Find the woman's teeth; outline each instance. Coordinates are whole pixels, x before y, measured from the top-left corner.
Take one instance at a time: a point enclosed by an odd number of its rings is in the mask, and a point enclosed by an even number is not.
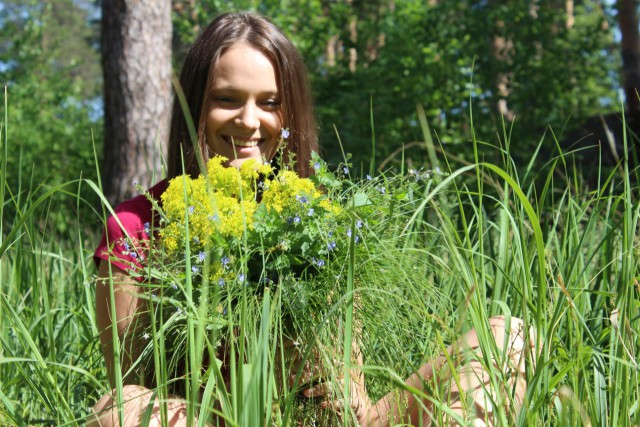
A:
[[[224,137],[224,139],[235,146],[244,147],[254,147],[258,145],[261,141],[261,139],[244,139],[227,136]]]

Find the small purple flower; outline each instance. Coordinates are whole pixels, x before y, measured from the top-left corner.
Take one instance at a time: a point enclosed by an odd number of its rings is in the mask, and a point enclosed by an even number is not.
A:
[[[175,290],[179,289],[178,288],[178,286],[175,282],[171,284],[171,288]]]
[[[199,262],[203,262],[205,260],[206,256],[206,254],[204,252],[200,251],[198,255],[198,258]]]
[[[227,256],[223,257],[222,257],[221,261],[222,265],[226,267],[230,262],[230,261],[229,257],[225,257]]]
[[[320,170],[321,166],[319,162],[315,162],[313,166],[314,170],[316,171]]]
[[[195,207],[193,206],[189,206],[188,209],[188,213],[191,214],[194,212]]]
[[[200,268],[196,266],[192,266],[191,269],[194,274],[199,274],[200,270]]]
[[[317,259],[315,262],[318,267],[323,267],[325,265],[325,261],[321,259]]]
[[[125,251],[129,251],[130,249],[130,247],[128,243],[126,242],[124,242],[123,245],[125,249]]]
[[[310,216],[312,216],[314,213],[314,209],[312,208],[311,207],[308,211],[307,215]]]
[[[210,221],[218,221],[219,219],[218,215],[216,214],[212,214],[214,215],[209,215],[208,218]]]
[[[367,174],[366,177],[367,181],[371,181],[372,179],[371,175]]]
[[[362,227],[363,223],[361,220],[357,220],[356,223],[356,228],[360,229]]]
[[[143,225],[144,229],[144,232],[148,235],[150,232],[150,224],[149,222],[145,222]]]
[[[352,230],[350,229],[348,229],[346,235],[348,236],[346,237],[351,237],[352,235]]]
[[[296,200],[297,200],[302,204],[306,204],[308,203],[308,199],[304,196],[296,195]]]
[[[290,131],[288,129],[282,128],[281,131],[281,136],[283,139],[287,139],[290,135]]]
[[[301,218],[297,215],[293,218],[293,222],[296,224],[299,224],[301,222]]]
[[[223,278],[219,278],[218,283],[219,286],[222,287],[225,285],[225,280]]]
[[[242,273],[240,273],[237,278],[238,282],[240,283],[244,283],[245,281],[245,275]]]
[[[327,243],[327,249],[328,251],[332,251],[336,249],[337,245],[335,241],[334,241]]]
[[[137,252],[133,251],[131,251],[130,254],[133,258],[137,258],[138,256]]]
[[[345,175],[349,174],[349,170],[348,167],[344,166],[346,167],[343,167],[343,172]]]

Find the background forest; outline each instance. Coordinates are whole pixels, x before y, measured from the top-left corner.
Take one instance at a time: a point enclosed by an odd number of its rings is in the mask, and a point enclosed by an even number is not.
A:
[[[368,387],[374,398],[381,396],[468,329],[485,330],[489,316],[519,316],[538,331],[537,366],[528,368],[526,404],[518,411],[496,402],[500,425],[638,425],[640,421],[640,335],[640,219],[637,134],[640,129],[640,40],[636,0],[173,0],[129,3],[168,7],[170,47],[163,58],[153,51],[137,57],[139,67],[147,70],[166,60],[177,74],[190,43],[213,16],[222,11],[252,9],[271,17],[297,44],[309,69],[317,110],[323,158],[353,190],[361,187],[379,196],[390,189],[378,231],[394,238],[378,248],[382,263],[399,262],[397,271],[361,267],[371,305],[360,313],[370,327],[363,336]],[[107,70],[124,68],[105,59],[104,23],[115,16],[101,12],[128,2],[107,0],[0,0],[0,81],[4,89],[0,115],[0,329],[0,425],[83,425],[91,405],[109,389],[94,316],[96,271],[92,256],[111,204],[159,179],[145,169],[116,173],[110,168],[118,162],[138,165],[132,159],[141,151],[149,163],[164,155],[160,136],[128,141],[117,135],[111,100],[126,97],[111,87]],[[240,384],[227,418],[242,426],[273,416],[250,385]],[[301,425],[335,425],[287,397],[274,426],[302,419]],[[129,121],[145,134],[156,132],[166,118],[142,108],[147,121]],[[248,366],[267,352],[268,344],[247,349]],[[412,184],[406,192],[393,187],[395,172]],[[437,409],[444,410],[445,390],[432,390]],[[279,305],[259,306],[277,324]],[[353,304],[337,302],[336,317],[353,311]],[[224,391],[207,389],[213,401],[221,401]],[[493,345],[485,334],[481,344],[483,353]],[[509,388],[503,377],[491,381]],[[442,308],[432,308],[442,295]]]

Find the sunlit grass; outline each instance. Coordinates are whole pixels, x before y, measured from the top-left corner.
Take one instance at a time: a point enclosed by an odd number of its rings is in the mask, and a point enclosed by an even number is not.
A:
[[[366,242],[371,245],[389,245],[379,258],[363,264],[346,258],[343,269],[330,273],[348,284],[346,294],[333,296],[320,316],[294,320],[303,357],[323,361],[338,400],[347,392],[338,378],[351,368],[351,335],[360,341],[369,393],[378,399],[438,353],[465,330],[476,328],[484,355],[501,354],[489,337],[487,319],[496,315],[518,316],[537,331],[537,363],[526,372],[529,386],[523,408],[511,412],[503,401],[495,401],[496,418],[504,425],[635,425],[639,423],[638,335],[640,272],[639,211],[637,173],[625,162],[623,174],[613,174],[599,188],[586,189],[579,179],[563,180],[568,154],[561,155],[544,170],[534,170],[535,161],[517,171],[506,147],[500,148],[504,164],[477,163],[465,166],[449,166],[448,175],[436,177],[420,194],[407,194],[411,211],[398,210],[387,219],[387,227],[395,232],[396,240]],[[67,231],[54,236],[46,225],[56,217],[54,194],[80,202],[77,182],[58,188],[41,188],[24,177],[22,189],[8,188],[4,163],[0,175],[3,202],[0,214],[16,212],[15,217],[1,217],[0,253],[0,425],[81,425],[97,397],[109,391],[95,326],[93,286],[95,270],[91,256],[97,240],[70,217]],[[186,357],[199,373],[186,380],[191,418],[203,423],[214,413],[226,419],[229,425],[297,425],[300,419],[308,425],[354,424],[349,416],[340,422],[333,413],[319,409],[319,399],[308,401],[286,385],[289,366],[283,347],[291,328],[281,318],[282,307],[302,295],[275,288],[259,300],[246,294],[237,305],[225,307],[237,326],[212,333],[200,322],[197,300],[184,338]],[[155,344],[150,353],[157,378],[170,380],[167,356],[162,349],[171,331],[158,327],[150,338]],[[229,336],[229,378],[225,378],[216,363],[205,365],[202,354],[214,357],[218,339]],[[437,389],[422,397],[438,401],[437,410],[446,412],[446,390]],[[502,374],[490,369],[493,384],[505,384]],[[1,152],[11,145],[2,131]],[[169,393],[164,383],[158,393],[163,400]],[[446,157],[439,158],[441,168],[446,169]]]

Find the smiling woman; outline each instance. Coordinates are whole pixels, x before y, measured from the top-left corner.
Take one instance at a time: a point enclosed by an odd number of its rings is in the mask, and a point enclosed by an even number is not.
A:
[[[253,165],[248,160],[268,161],[277,164],[295,156],[295,172],[283,169],[277,177],[283,179],[288,175],[309,176],[311,153],[317,151],[316,128],[305,68],[296,48],[274,25],[258,14],[224,14],[215,19],[198,38],[187,55],[180,82],[188,104],[188,112],[197,122],[197,141],[191,142],[188,121],[177,99],[174,106],[168,155],[170,179],[187,173],[195,178],[200,173],[197,158],[200,154],[206,161],[218,154],[230,159],[226,165],[244,170]],[[197,416],[200,370],[201,365],[180,353],[171,371],[161,374],[152,360],[146,363],[140,355],[149,337],[143,328],[151,322],[152,301],[159,296],[148,289],[155,283],[138,284],[145,281],[141,274],[150,257],[149,242],[160,221],[153,208],[154,202],[162,206],[163,194],[171,193],[166,179],[142,195],[121,203],[107,221],[105,233],[94,255],[99,271],[96,287],[96,317],[110,381],[117,388],[99,400],[93,408],[95,415],[88,425],[138,426],[147,418],[150,425],[188,425]],[[493,422],[493,401],[518,407],[525,397],[527,366],[533,367],[533,359],[524,360],[532,349],[532,336],[520,319],[491,318],[485,335],[491,334],[499,351],[492,353],[480,348],[477,331],[471,330],[435,361],[423,364],[407,381],[405,389],[394,390],[377,402],[372,402],[367,394],[362,373],[355,369],[349,406],[361,426],[386,427],[397,420],[415,425],[430,423],[434,401],[428,391],[443,383],[450,391],[448,418],[460,420],[464,417],[475,417],[474,425]],[[219,388],[236,377],[236,386],[245,380],[227,370],[239,361],[228,354],[215,354],[208,356],[220,360]],[[321,364],[293,357],[294,366],[303,362],[297,375],[309,379],[319,375]],[[310,397],[329,393],[330,383],[303,381],[303,395]],[[508,376],[510,390],[494,389],[489,373],[496,371]],[[343,403],[329,397],[326,407],[339,412],[344,411]],[[186,205],[181,214],[196,223],[195,207]],[[362,363],[357,336],[353,344],[358,367]],[[161,405],[155,391],[157,385],[168,404]],[[211,418],[223,426],[219,411],[212,411]],[[285,138],[287,142],[279,159],[278,143]],[[269,202],[269,186],[262,193],[265,203]],[[233,329],[220,340],[231,340],[235,333]],[[210,411],[208,398],[201,398],[206,411]],[[306,199],[294,199],[296,206],[308,203]],[[209,221],[217,221],[216,215],[202,215]],[[237,278],[246,290],[244,273]],[[471,411],[461,402],[472,401]],[[268,409],[257,407],[261,417]],[[325,261],[312,259],[321,268]],[[292,217],[292,223],[300,223],[300,217]],[[420,391],[417,397],[406,388]],[[284,349],[289,344],[283,339],[280,344]],[[179,256],[185,259],[185,252],[181,247]],[[453,375],[450,368],[460,363]],[[240,216],[246,221],[248,209]],[[225,189],[222,183],[210,186]],[[308,216],[314,215],[314,209],[308,209]],[[290,375],[293,387],[296,375]]]
[[[270,161],[277,151],[281,125],[281,105],[275,71],[272,63],[263,53],[246,44],[237,44],[224,53],[217,64],[206,121],[206,143],[210,150],[229,159],[228,166],[239,167],[244,160],[252,158],[261,161]]]

